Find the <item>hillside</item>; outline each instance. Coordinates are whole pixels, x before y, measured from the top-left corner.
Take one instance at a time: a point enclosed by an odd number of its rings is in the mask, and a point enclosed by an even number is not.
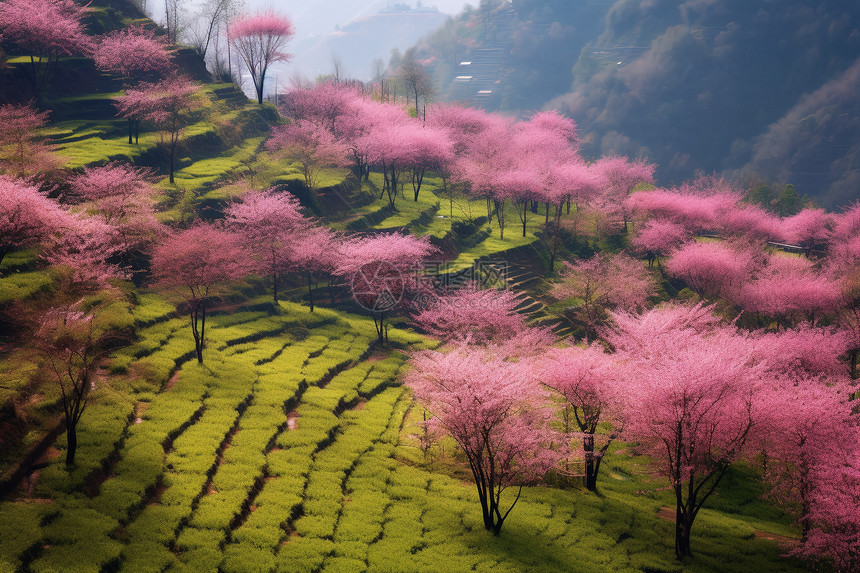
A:
[[[649,164],[610,157],[596,167],[582,162],[572,124],[555,112],[517,123],[473,109],[431,109],[427,121],[374,87],[324,81],[293,90],[281,108],[250,101],[235,84],[213,84],[195,52],[179,46],[173,61],[195,84],[167,77],[190,92],[177,112],[143,116],[133,139],[131,118],[117,117],[116,102],[137,86],[81,56],[60,57],[37,103],[29,103],[27,73],[30,54],[7,42],[0,113],[22,109],[35,124],[17,175],[12,161],[0,163],[0,208],[0,251],[0,572],[163,573],[530,572],[795,573],[832,563],[834,553],[814,547],[801,557],[788,553],[804,544],[797,516],[804,510],[790,481],[811,458],[824,468],[809,489],[825,511],[810,523],[829,542],[833,517],[860,504],[856,477],[837,454],[853,455],[857,426],[846,401],[857,390],[840,295],[841,278],[823,274],[813,259],[851,265],[860,230],[860,211],[840,217],[810,209],[784,219],[749,206],[721,180],[703,178],[693,190],[654,190]],[[699,428],[679,480],[668,477],[660,441],[640,429],[654,419],[657,430],[684,425],[657,418],[680,410],[670,398],[661,408],[635,407],[664,377],[708,396],[691,404]],[[591,430],[573,424],[583,409],[550,387],[545,358],[572,357],[559,376],[578,382],[577,369],[595,355],[601,405]],[[472,429],[471,440],[459,439],[443,408],[420,392],[421,357],[445,358],[470,355],[472,368],[450,368],[439,377],[455,391],[479,390],[468,397],[438,392],[468,412],[457,425]],[[448,32],[474,34],[468,46],[503,26],[517,39],[522,66],[542,60],[540,43],[515,33],[519,16],[511,9],[486,14],[486,33],[451,19]],[[767,297],[769,307],[747,312],[745,292],[725,286],[741,275],[751,291],[769,280],[816,286],[832,296]],[[94,0],[86,17],[87,32],[99,33],[136,24],[162,31],[125,3]],[[736,273],[701,281],[669,268],[682,247],[717,252]],[[629,309],[628,323],[670,317],[625,350],[619,327]],[[554,28],[558,49],[571,44],[539,2],[520,3],[538,27]],[[693,553],[678,551],[678,522],[693,508],[696,526],[686,529]],[[503,499],[495,531],[487,523],[487,494]],[[848,229],[828,253],[820,236],[824,227]],[[669,235],[641,248],[643,231],[662,225]],[[14,235],[19,205],[37,232]],[[474,59],[475,64],[512,78],[505,62]],[[595,271],[594,286],[578,290],[576,270]],[[418,316],[427,309],[441,309],[441,328]],[[584,4],[579,16],[599,18],[600,2]],[[80,419],[73,420],[70,396],[84,397]],[[158,118],[166,115],[184,127],[172,133]],[[506,45],[499,36],[487,57],[497,58]],[[171,139],[176,139],[175,173],[169,174]],[[811,385],[809,405],[793,383]],[[560,183],[579,177],[582,190]],[[534,82],[549,75],[536,65]],[[828,327],[809,326],[810,315]]]
[[[659,164],[658,181],[663,185],[675,184],[697,172],[724,172],[748,181],[789,182],[831,208],[858,198],[858,139],[856,98],[860,45],[860,9],[856,4],[837,1],[749,2],[641,2],[637,0],[574,3],[545,0],[518,0],[489,11],[473,10],[415,46],[418,60],[436,59],[431,66],[442,99],[475,101],[477,91],[492,89],[493,95],[479,97],[487,107],[520,114],[551,107],[574,117],[584,137],[586,153],[594,157],[604,154],[640,155]],[[454,77],[474,75],[469,86]],[[485,66],[476,74],[467,70]]]

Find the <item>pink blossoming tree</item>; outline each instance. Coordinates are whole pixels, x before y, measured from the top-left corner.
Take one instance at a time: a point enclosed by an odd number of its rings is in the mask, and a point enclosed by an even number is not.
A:
[[[169,75],[175,68],[165,38],[156,35],[153,31],[140,26],[132,26],[110,32],[98,40],[93,53],[93,58],[97,67],[103,71],[117,74],[126,80],[156,79],[161,76]]]
[[[429,304],[421,305],[414,317],[415,322],[426,332],[443,340],[464,345],[482,345],[492,347],[498,355],[507,356],[531,355],[542,352],[556,341],[551,329],[529,326],[524,315],[515,310],[522,302],[512,290],[479,289],[474,286],[453,289],[439,297],[432,297]]]
[[[457,443],[464,452],[474,479],[481,505],[484,527],[495,535],[499,535],[504,522],[519,499],[523,485],[536,482],[565,455],[564,448],[549,448],[551,442],[559,443],[558,438],[548,425],[549,415],[539,385],[526,368],[517,363],[506,361],[478,347],[466,347],[445,353],[428,351],[415,354],[410,359],[414,369],[405,380],[420,404],[433,414],[435,420]],[[506,505],[503,501],[503,493],[510,487],[517,487],[516,497]]]
[[[195,352],[198,362],[202,364],[205,341],[206,308],[212,297],[216,296],[224,283],[244,277],[251,269],[246,252],[242,247],[236,234],[205,224],[199,224],[168,237],[155,248],[152,259],[153,276],[157,285],[173,290],[183,297],[189,317],[195,344]]]
[[[619,373],[613,357],[607,354],[599,344],[583,348],[575,346],[561,349],[550,349],[546,356],[538,360],[535,368],[538,379],[560,397],[563,403],[562,416],[565,433],[581,440],[584,470],[583,483],[588,491],[596,491],[598,475],[601,463],[616,434],[614,430],[608,434],[598,434],[598,425],[613,419],[611,412],[613,404],[618,402],[616,379]],[[614,421],[617,425],[620,421],[616,416]]]
[[[257,270],[271,276],[273,285],[273,301],[277,303],[281,276],[290,269],[292,244],[310,223],[301,212],[298,200],[290,193],[279,193],[272,190],[264,192],[252,191],[244,194],[239,202],[233,203],[226,211],[226,223],[242,237],[247,249],[257,260]]]
[[[160,133],[162,145],[166,147],[169,158],[169,183],[174,184],[175,158],[184,129],[190,123],[192,112],[199,107],[200,103],[196,96],[200,87],[186,77],[175,76],[152,83],[141,83],[138,87],[126,90],[125,94],[118,97],[115,104],[120,116],[140,121],[150,121]]]
[[[18,178],[39,179],[49,173],[61,168],[62,161],[51,153],[49,149],[37,132],[47,124],[49,112],[38,112],[32,104],[21,105],[8,104],[0,106],[0,174],[7,174]]]
[[[411,235],[392,233],[350,239],[342,242],[336,274],[344,278],[351,287],[352,294],[357,303],[371,314],[380,342],[386,339],[385,315],[408,306],[424,288],[417,276],[425,259],[438,250],[425,238],[418,239]]]
[[[675,551],[678,558],[691,555],[691,532],[694,520],[731,465],[745,452],[758,416],[758,398],[762,372],[752,361],[753,347],[731,327],[711,327],[708,334],[697,333],[693,322],[682,328],[665,328],[678,319],[671,310],[666,318],[658,316],[666,311],[658,309],[647,312],[642,318],[615,313],[615,327],[607,336],[624,362],[624,390],[621,394],[625,436],[629,439],[639,441],[655,461],[674,491],[676,504]],[[646,315],[655,313],[664,326],[659,343],[641,341],[641,327],[635,327],[629,334],[624,325],[641,321],[656,322]],[[642,350],[659,347],[657,354]]]
[[[295,161],[299,164],[307,186],[313,193],[318,187],[320,172],[324,167],[346,165],[347,161],[348,147],[342,142],[336,139],[330,131],[306,120],[297,120],[286,126],[277,126],[272,129],[272,135],[266,143],[266,148],[271,151],[276,157],[285,161]]]
[[[0,177],[0,263],[11,250],[43,245],[70,223],[72,217],[56,203],[41,193],[38,189],[23,182]]]
[[[228,40],[248,69],[255,88],[258,103],[262,104],[264,92],[264,82],[270,65],[277,62],[289,62],[291,55],[282,51],[294,34],[294,28],[292,22],[284,16],[269,11],[240,16],[230,23],[227,33]]]
[[[748,250],[733,248],[725,243],[692,241],[682,246],[673,252],[665,266],[669,274],[684,281],[701,299],[731,295],[743,282],[754,268],[754,258]]]
[[[50,72],[60,57],[88,54],[91,49],[91,39],[85,32],[82,20],[88,9],[72,0],[4,0],[0,5],[0,29],[5,40],[13,42],[29,57],[30,67],[30,78],[34,97],[38,102]]]
[[[95,382],[94,378],[95,370],[106,349],[105,343],[111,334],[97,324],[92,313],[84,312],[77,303],[73,308],[51,308],[41,314],[36,325],[34,341],[36,347],[44,357],[54,381],[59,385],[67,439],[65,462],[67,468],[73,468],[77,449],[77,429]]]
[[[554,285],[552,292],[554,297],[561,300],[570,298],[579,299],[579,306],[570,308],[574,318],[585,325],[586,340],[597,334],[598,325],[605,319],[608,310],[614,308],[631,311],[643,308],[654,289],[654,280],[641,262],[624,254],[606,256],[598,254],[591,258],[573,263],[566,263],[561,273],[560,281]]]

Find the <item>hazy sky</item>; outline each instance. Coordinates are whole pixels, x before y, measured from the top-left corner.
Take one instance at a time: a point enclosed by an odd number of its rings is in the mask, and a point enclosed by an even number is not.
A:
[[[337,25],[344,25],[354,19],[374,13],[392,4],[403,3],[415,8],[418,0],[245,0],[247,6],[252,9],[261,8],[272,8],[291,17],[296,25],[297,38],[302,36],[328,33],[334,31]],[[436,7],[442,12],[449,14],[459,13],[468,4],[475,5],[479,0],[421,0],[424,7]]]
[[[287,49],[295,56],[289,65],[276,65],[271,71],[272,76],[278,76],[282,86],[292,76],[297,74],[311,79],[322,73],[329,73],[332,54],[325,36],[335,33],[338,27],[342,27],[355,20],[372,15],[393,4],[403,3],[416,8],[419,0],[245,0],[246,11],[270,8],[291,18],[295,26],[296,34]],[[365,54],[336,54],[347,64],[345,71],[347,75],[369,80],[374,58],[381,58],[386,61],[393,47],[403,50],[413,44],[381,46],[382,38],[378,38],[374,46]],[[420,0],[424,8],[436,7],[441,13],[456,15],[467,5],[477,5],[480,0]]]

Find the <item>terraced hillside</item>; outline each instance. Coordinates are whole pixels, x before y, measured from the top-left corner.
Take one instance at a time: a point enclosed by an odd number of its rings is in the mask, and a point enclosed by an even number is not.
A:
[[[0,573],[92,572],[213,573],[421,572],[764,571],[801,571],[800,562],[782,555],[798,541],[789,516],[762,500],[763,487],[745,466],[729,472],[696,523],[694,560],[679,561],[673,556],[674,498],[636,445],[614,441],[600,472],[598,493],[585,491],[571,466],[538,487],[525,487],[500,536],[486,532],[468,463],[457,445],[424,424],[427,415],[402,382],[410,352],[439,345],[416,330],[406,316],[386,317],[392,326],[385,344],[335,276],[328,285],[314,284],[316,311],[305,305],[310,277],[287,271],[279,284],[280,303],[271,302],[269,279],[253,274],[225,285],[221,297],[210,296],[203,363],[196,360],[186,307],[153,285],[148,257],[138,256],[133,280],[111,278],[109,286],[67,293],[69,269],[51,263],[43,245],[12,250],[0,267]],[[516,292],[520,310],[532,323],[552,326],[560,341],[575,331],[550,305],[543,223],[536,204],[500,202],[508,224],[503,238],[485,197],[472,197],[429,171],[417,201],[408,187],[391,206],[378,166],[362,181],[344,167],[322,167],[317,190],[306,187],[299,162],[266,149],[270,126],[284,122],[272,105],[253,105],[234,84],[200,83],[201,108],[183,133],[174,184],[166,178],[160,134],[144,128],[137,143],[128,143],[128,123],[115,117],[111,101],[124,87],[118,79],[99,73],[86,58],[67,58],[46,100],[52,108],[51,124],[41,134],[64,164],[56,178],[66,187],[72,174],[113,160],[161,170],[154,194],[155,214],[164,234],[222,220],[226,206],[251,190],[292,191],[309,221],[353,237],[400,231],[428,237],[438,252],[425,271],[441,281],[470,275],[475,266]],[[102,312],[97,318],[122,335],[95,368],[86,410],[80,421],[75,465],[61,463],[68,446],[63,424],[62,397],[45,359],[25,338],[36,330],[21,317],[61,303]],[[589,231],[584,215],[578,219],[580,244],[571,239],[562,250],[620,250],[627,237]],[[93,17],[106,23],[116,16],[110,3],[96,0]],[[0,80],[19,77],[27,56],[15,55]],[[63,94],[56,84],[77,74],[88,79]],[[91,207],[67,201],[61,192],[57,203],[79,215]],[[529,221],[520,227],[517,206]],[[503,503],[517,496],[512,487]]]
[[[658,517],[669,498],[650,481],[642,461],[616,450],[601,497],[566,489],[532,488],[525,492],[507,534],[498,540],[485,535],[472,488],[451,465],[429,463],[416,444],[416,413],[398,378],[406,349],[424,347],[422,337],[398,329],[391,332],[392,347],[375,347],[375,330],[368,319],[323,309],[310,314],[304,306],[256,301],[230,314],[213,315],[207,360],[202,366],[192,359],[187,323],[154,295],[145,295],[134,313],[141,340],[115,353],[81,429],[79,462],[72,474],[56,463],[30,473],[19,490],[0,505],[0,569],[12,571],[219,571],[230,572],[499,570],[504,571],[593,571],[596,564],[610,570],[684,570],[669,557],[670,523]],[[702,519],[702,555],[695,570],[727,570],[716,560],[727,544],[741,548],[733,570],[747,571],[776,556],[780,546],[756,534],[763,529],[778,537],[791,532],[784,526],[743,515],[755,498],[741,499],[736,492],[724,502],[739,513],[733,516],[710,510]],[[451,460],[451,445],[442,443],[431,456]],[[59,457],[65,445],[62,436],[44,459]]]

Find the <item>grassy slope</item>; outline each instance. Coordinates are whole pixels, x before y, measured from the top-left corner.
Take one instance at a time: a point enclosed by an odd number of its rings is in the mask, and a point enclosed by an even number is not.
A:
[[[797,564],[779,557],[780,546],[755,536],[756,530],[794,536],[783,515],[757,500],[752,478],[736,471],[699,518],[693,541],[697,557],[684,566],[672,557],[672,524],[657,513],[672,502],[662,483],[654,482],[642,458],[629,456],[620,443],[607,460],[598,496],[573,488],[528,488],[497,539],[482,529],[475,494],[451,444],[438,445],[428,466],[416,446],[417,414],[397,379],[404,357],[397,349],[380,349],[364,357],[374,333],[369,319],[322,308],[312,315],[301,305],[283,302],[276,310],[246,292],[242,309],[211,317],[205,365],[188,360],[192,345],[185,318],[175,316],[173,305],[154,293],[142,293],[128,320],[134,323],[138,341],[113,355],[82,421],[77,468],[68,474],[60,463],[51,463],[34,477],[32,491],[21,491],[0,504],[0,570],[57,571],[408,571],[793,571]],[[176,186],[161,182],[164,221],[182,221],[204,202],[229,199],[238,189],[220,183],[242,173],[258,187],[302,178],[295,166],[274,162],[258,150],[261,138],[248,136],[205,156],[181,158]],[[122,120],[68,119],[52,125],[49,134],[72,169],[116,158],[135,160],[155,148],[158,134],[142,132],[139,146],[128,146]],[[430,178],[415,203],[408,185],[394,212],[373,216],[387,205],[387,198],[377,198],[333,223],[342,229],[364,217],[375,230],[408,227],[417,233],[443,238],[451,229],[448,200],[439,180]],[[4,400],[27,391],[32,415],[47,420],[56,416],[57,389],[38,383],[33,360],[14,351],[0,358]],[[51,289],[50,274],[36,269],[33,253],[13,253],[3,261],[0,305]],[[532,215],[526,238],[522,237],[515,212],[509,205],[505,241],[500,240],[495,222],[488,238],[481,235],[452,261],[455,268],[470,266],[475,259],[533,242],[540,216]],[[215,91],[225,86],[206,86],[210,112],[187,130],[185,137],[223,136],[228,126],[250,126],[255,105],[227,105]],[[455,200],[454,217],[472,219],[486,213],[483,201]],[[413,334],[395,329],[391,336],[400,349],[426,344]],[[111,96],[107,93],[76,95],[64,103],[87,105]],[[346,175],[342,170],[328,170],[321,186],[335,185]],[[36,426],[21,442],[21,450],[37,441],[43,429]],[[363,192],[377,191],[382,181],[375,173]],[[65,438],[61,436],[52,455],[61,461]]]
[[[620,445],[608,456],[598,496],[578,489],[527,488],[498,539],[483,531],[474,489],[452,465],[453,447],[444,443],[430,452],[437,461],[425,469],[415,440],[418,412],[403,418],[411,403],[396,379],[404,358],[398,350],[385,348],[366,355],[375,330],[367,318],[321,309],[312,314],[298,304],[282,303],[275,314],[264,297],[228,314],[212,315],[205,365],[187,359],[192,346],[185,319],[171,317],[172,306],[155,294],[143,296],[133,315],[141,334],[139,342],[114,354],[110,385],[101,387],[82,422],[78,467],[69,475],[59,463],[45,467],[32,493],[0,505],[0,568],[12,570],[24,564],[32,571],[101,571],[106,564],[116,563],[121,571],[209,571],[440,571],[640,571],[740,571],[795,570],[797,566],[778,558],[778,545],[755,537],[755,530],[792,534],[779,516],[758,501],[743,475],[734,474],[740,485],[722,488],[716,499],[724,511],[703,511],[694,538],[697,557],[685,568],[672,558],[671,523],[657,516],[659,508],[672,502],[662,483],[653,481],[644,462]],[[391,336],[399,348],[423,346],[422,338],[396,329]],[[726,553],[734,556],[731,565],[720,562]],[[65,442],[57,441],[60,459]]]

